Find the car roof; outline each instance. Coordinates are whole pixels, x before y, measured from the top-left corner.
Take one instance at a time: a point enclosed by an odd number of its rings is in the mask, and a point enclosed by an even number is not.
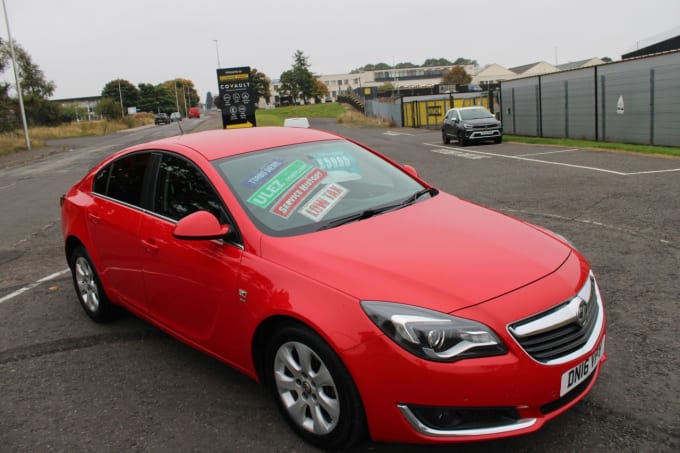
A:
[[[175,136],[136,146],[131,149],[136,150],[153,148],[179,151],[183,147],[190,148],[201,154],[208,160],[213,160],[249,152],[283,146],[317,141],[343,139],[339,136],[321,130],[285,127],[255,127],[227,130],[212,130]]]

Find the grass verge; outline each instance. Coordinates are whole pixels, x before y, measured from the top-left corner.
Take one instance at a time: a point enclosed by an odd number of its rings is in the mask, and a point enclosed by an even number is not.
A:
[[[127,117],[123,120],[84,121],[71,123],[53,127],[37,126],[39,127],[29,127],[29,136],[32,148],[40,148],[45,146],[46,140],[90,136],[99,136],[122,130],[141,126],[154,123],[154,114],[135,114],[137,115]],[[10,154],[27,150],[23,131],[20,130],[12,132],[0,134],[0,155]]]
[[[504,141],[509,141],[518,143],[550,145],[579,148],[584,148],[626,151],[645,154],[651,154],[671,156],[676,156],[680,157],[680,147],[672,147],[645,145],[641,145],[611,142],[603,142],[584,140],[556,138],[533,137],[510,135],[504,135]]]
[[[311,118],[336,118],[342,115],[344,110],[341,104],[335,103],[323,103],[319,104],[313,104],[307,105],[279,107],[271,109],[260,109],[256,110],[256,118],[258,126],[282,126],[286,118],[304,117]]]

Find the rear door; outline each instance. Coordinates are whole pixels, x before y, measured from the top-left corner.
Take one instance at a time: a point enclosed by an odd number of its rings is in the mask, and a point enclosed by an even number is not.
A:
[[[151,154],[146,151],[125,156],[109,164],[96,174],[93,186],[94,197],[92,203],[87,208],[88,229],[93,246],[90,253],[96,256],[100,273],[110,296],[126,304],[140,306],[144,299],[143,276],[140,264],[142,249],[139,239],[139,233],[144,215],[143,206],[144,185],[148,183],[147,177],[150,167]]]

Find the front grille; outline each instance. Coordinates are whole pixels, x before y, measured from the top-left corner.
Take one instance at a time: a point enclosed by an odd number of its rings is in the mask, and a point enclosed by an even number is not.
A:
[[[589,340],[598,322],[600,306],[594,280],[591,280],[591,286],[590,296],[586,302],[577,297],[547,311],[528,319],[523,320],[510,326],[510,332],[525,351],[536,360],[544,364],[568,355],[582,348]],[[585,310],[580,317],[576,316],[572,319],[552,325],[546,324],[536,334],[518,335],[516,330],[530,323],[534,323],[553,319],[556,312],[569,310],[569,305],[578,305],[582,301],[586,303]]]

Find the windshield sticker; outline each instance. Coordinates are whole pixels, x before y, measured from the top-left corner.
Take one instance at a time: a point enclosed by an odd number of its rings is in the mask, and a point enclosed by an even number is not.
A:
[[[242,181],[242,185],[252,189],[257,189],[273,175],[275,171],[284,165],[285,161],[277,158],[268,163],[263,166],[252,176],[246,180]]]
[[[343,170],[355,173],[359,172],[356,160],[353,155],[340,151],[327,151],[323,152],[310,153],[310,157],[316,162],[317,166],[324,170],[329,171]]]
[[[297,208],[313,191],[324,179],[328,175],[325,171],[318,168],[314,168],[303,176],[291,189],[286,192],[272,208],[270,212],[287,219]]]
[[[280,195],[312,168],[311,165],[300,160],[296,160],[287,166],[275,175],[265,184],[261,187],[247,199],[248,202],[263,209],[268,207],[274,199]]]
[[[330,171],[327,177],[324,181],[325,184],[351,181],[358,180],[362,178],[359,174],[351,172],[340,170]]]
[[[330,211],[350,190],[336,183],[332,183],[327,185],[300,209],[299,213],[315,222],[322,220]]]

